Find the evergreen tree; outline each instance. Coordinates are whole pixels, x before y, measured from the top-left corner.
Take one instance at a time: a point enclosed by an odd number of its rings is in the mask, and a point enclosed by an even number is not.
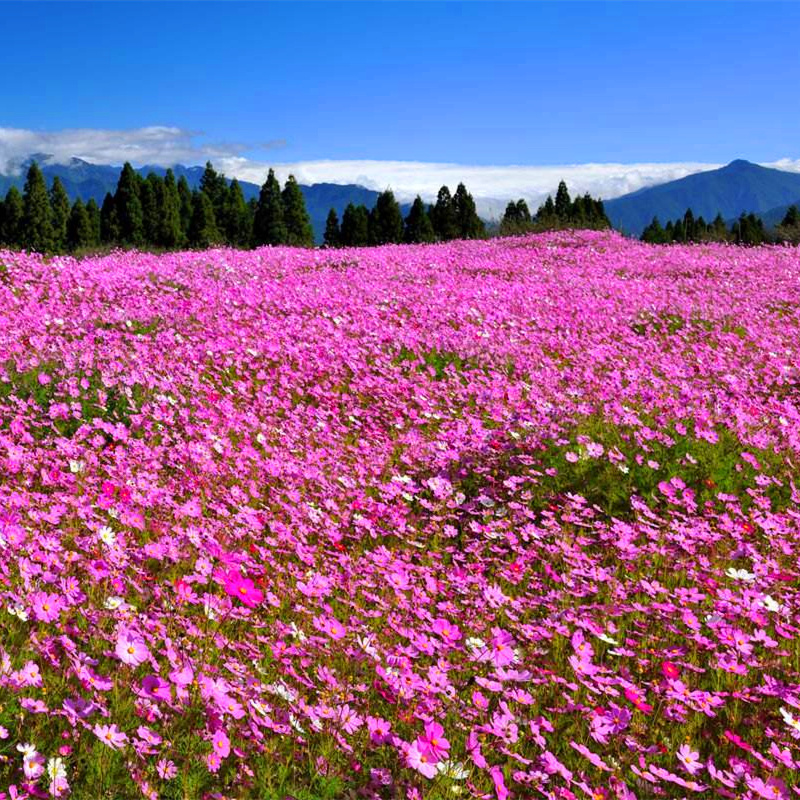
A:
[[[667,242],[667,232],[663,229],[657,216],[655,216],[649,225],[644,230],[641,236],[641,241],[653,244],[663,244]]]
[[[463,183],[459,183],[453,199],[453,205],[460,238],[465,239],[475,239],[485,237],[485,227],[483,222],[478,216],[474,200]]]
[[[239,182],[234,178],[227,189],[224,207],[225,235],[227,242],[231,245],[237,247],[248,247],[252,237],[252,218],[250,209],[245,201]]]
[[[126,162],[121,172],[114,198],[114,202],[119,226],[120,242],[126,245],[140,246],[144,238],[144,228],[143,211],[139,194],[140,186],[140,179],[130,163]]]
[[[67,227],[67,245],[72,250],[90,247],[93,245],[94,233],[89,215],[81,199],[78,197],[72,207],[69,217]]]
[[[286,243],[287,237],[287,231],[284,219],[283,203],[280,185],[272,169],[270,168],[267,179],[261,188],[253,225],[253,241],[256,246],[267,245],[278,245]]]
[[[160,244],[161,220],[160,212],[163,205],[163,184],[156,174],[151,171],[140,185],[140,200],[142,208],[143,230],[143,243],[147,246],[154,246]]]
[[[160,246],[167,248],[174,248],[180,246],[184,239],[181,221],[180,208],[180,197],[172,169],[168,169],[162,182],[159,200],[157,234],[157,241]]]
[[[3,205],[4,205],[2,225],[0,229],[0,241],[7,246],[19,246],[22,242],[22,230],[24,211],[23,199],[16,187],[12,186],[8,191]]]
[[[400,208],[391,190],[386,190],[379,194],[375,204],[369,216],[368,234],[370,244],[380,245],[388,243],[402,243],[404,222]]]
[[[442,186],[437,195],[436,203],[431,212],[431,221],[437,238],[442,241],[447,241],[457,238],[459,234],[459,227],[455,209],[450,191],[447,186]]]
[[[545,227],[552,227],[556,225],[558,220],[555,205],[552,198],[549,194],[545,202],[537,211],[537,223],[538,223]]]
[[[791,227],[800,226],[800,210],[797,205],[791,205],[787,211],[781,223],[780,222],[781,227]]]
[[[228,184],[224,175],[217,173],[209,160],[206,164],[204,172],[199,183],[199,189],[207,195],[211,201],[213,208],[218,229],[221,232],[225,230],[227,226],[227,222],[225,219],[225,208],[228,190]]]
[[[711,225],[711,234],[714,241],[726,241],[727,237],[727,229],[722,215],[718,212]]]
[[[338,247],[340,244],[340,232],[338,216],[335,209],[331,207],[326,220],[326,225],[324,235],[324,244],[328,247]]]
[[[115,244],[119,243],[121,236],[120,226],[114,198],[110,193],[106,193],[100,213],[100,222],[101,242],[105,244]]]
[[[53,246],[52,212],[46,184],[42,172],[34,161],[28,170],[23,194],[23,211],[21,244],[29,250],[39,252],[49,252]]]
[[[586,227],[587,223],[587,210],[590,214],[594,209],[587,208],[584,202],[584,198],[578,195],[572,203],[569,218],[570,223],[574,226],[580,228]]]
[[[52,246],[55,251],[62,252],[67,249],[67,227],[70,214],[70,204],[68,196],[60,179],[57,175],[53,181],[50,192],[50,197],[52,228]]]
[[[179,178],[177,186],[179,199],[181,229],[183,234],[182,241],[188,241],[189,230],[193,213],[193,200],[192,193],[185,175],[183,175]]]
[[[307,212],[303,194],[293,175],[289,175],[282,193],[282,198],[284,213],[284,220],[286,228],[286,243],[293,246],[310,247],[314,245],[314,235],[309,216]]]
[[[565,182],[563,180],[559,183],[556,195],[554,208],[556,216],[561,224],[565,224],[569,222],[571,209],[571,199]]]
[[[364,205],[355,206],[351,202],[346,208],[343,215],[340,232],[340,240],[342,245],[350,247],[363,246],[369,244],[369,213],[367,209]]]
[[[196,191],[193,195],[193,213],[189,230],[189,245],[195,248],[203,249],[219,243],[220,237],[216,224],[212,202],[206,193],[202,191]]]
[[[404,241],[408,243],[428,243],[435,241],[435,235],[429,215],[423,202],[420,196],[417,195],[405,220],[405,224]]]
[[[90,242],[88,246],[95,247],[99,245],[101,240],[101,211],[93,197],[86,203],[86,210],[90,223],[92,233]]]

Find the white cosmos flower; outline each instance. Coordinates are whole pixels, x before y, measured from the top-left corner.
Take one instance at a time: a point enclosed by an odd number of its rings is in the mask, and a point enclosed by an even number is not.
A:
[[[773,612],[777,612],[781,610],[781,605],[769,595],[765,595],[761,600],[766,609]]]
[[[727,569],[725,574],[732,579],[747,582],[755,581],[756,575],[743,569],[736,569],[731,567]]]
[[[122,605],[124,601],[122,597],[116,596],[109,596],[104,603],[104,607],[109,610],[116,610]]]
[[[469,777],[469,770],[465,769],[463,763],[450,760],[446,760],[437,763],[436,767],[439,773],[454,780],[464,780]]]
[[[47,774],[51,781],[55,781],[61,779],[66,778],[66,768],[65,770],[63,759],[59,758],[50,758],[47,764]]]
[[[69,462],[70,471],[74,474],[82,472],[85,466],[84,462],[79,460],[75,460],[71,459]]]
[[[9,614],[16,617],[22,621],[27,621],[29,617],[28,613],[24,606],[18,604],[14,606],[11,606],[7,609]]]
[[[114,545],[116,537],[114,531],[108,526],[102,526],[98,531],[98,538],[105,544],[109,546]]]

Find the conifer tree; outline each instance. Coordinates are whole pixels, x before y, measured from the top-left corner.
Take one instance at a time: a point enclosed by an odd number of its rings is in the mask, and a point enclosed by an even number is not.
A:
[[[70,214],[70,202],[60,178],[56,176],[53,181],[50,191],[50,196],[52,228],[52,247],[57,252],[64,252],[67,247],[67,226]]]
[[[485,227],[478,215],[473,197],[467,190],[463,183],[459,183],[453,199],[453,206],[455,214],[459,237],[463,239],[474,239],[483,237],[485,233]]]
[[[538,223],[544,227],[552,227],[557,224],[557,216],[554,202],[551,196],[549,194],[545,201],[537,211],[536,219]]]
[[[99,246],[101,239],[101,211],[93,197],[86,204],[86,211],[89,218],[92,232],[89,246],[94,247]]]
[[[23,200],[17,188],[13,186],[8,191],[4,203],[4,208],[2,226],[0,230],[0,239],[6,246],[20,246],[22,239],[22,229],[24,210]]]
[[[282,193],[282,198],[286,231],[286,243],[293,246],[310,247],[314,245],[314,235],[309,216],[307,212],[303,194],[293,175],[289,175]]]
[[[563,225],[569,221],[571,208],[571,199],[565,182],[563,180],[559,183],[556,195],[554,208],[556,217]]]
[[[53,246],[52,210],[44,176],[35,161],[28,170],[23,194],[23,211],[21,244],[29,250],[39,252],[49,252]]]
[[[252,237],[252,218],[250,209],[245,201],[241,187],[238,181],[234,178],[227,189],[224,207],[225,237],[228,244],[237,247],[248,247]]]
[[[156,174],[151,171],[140,185],[140,200],[142,208],[143,230],[143,243],[148,246],[154,246],[159,244],[161,223],[160,212],[163,202],[163,184]]]
[[[93,245],[93,232],[91,220],[81,199],[78,197],[72,207],[68,221],[67,228],[67,245],[72,250],[89,247]]]
[[[228,184],[224,174],[217,173],[210,161],[206,162],[204,172],[199,183],[199,189],[207,195],[212,203],[218,230],[222,232],[226,229],[227,225],[225,218],[225,203],[227,196],[228,188]]]
[[[328,213],[324,235],[324,244],[328,247],[338,247],[340,244],[340,229],[338,216],[335,209],[331,208]]]
[[[653,244],[665,244],[668,240],[668,235],[662,227],[657,216],[654,216],[652,221],[644,230],[641,236],[641,241]]]
[[[284,213],[280,185],[272,169],[270,168],[267,179],[261,188],[253,225],[253,239],[255,246],[285,244],[287,237],[287,232],[284,220]]]
[[[369,243],[377,245],[403,242],[404,222],[400,208],[391,190],[386,190],[380,193],[372,210],[369,215],[368,230]]]
[[[102,243],[107,244],[116,244],[120,242],[121,236],[120,226],[114,198],[110,193],[106,193],[100,213],[100,238]]]
[[[181,175],[177,185],[179,200],[181,228],[183,233],[183,241],[187,241],[193,212],[193,200],[192,193],[185,175]]]
[[[212,202],[206,193],[202,191],[196,191],[193,195],[193,212],[189,232],[189,243],[191,247],[203,249],[219,243],[220,237],[215,220]]]
[[[363,246],[369,244],[369,212],[364,205],[355,206],[352,202],[346,208],[343,215],[340,232],[340,241],[343,246]]]
[[[159,200],[157,234],[157,243],[161,246],[167,248],[174,248],[180,246],[184,240],[180,212],[180,198],[172,169],[167,169],[161,188]]]
[[[441,187],[437,195],[436,203],[431,212],[431,220],[437,239],[444,241],[451,240],[457,238],[459,231],[458,222],[453,204],[452,197],[449,189],[446,185]]]
[[[114,198],[114,204],[119,224],[120,242],[126,245],[140,246],[144,238],[144,230],[143,211],[139,194],[141,180],[129,162],[125,162],[121,172]]]
[[[428,243],[435,241],[435,235],[429,215],[421,197],[417,195],[405,220],[404,241],[408,243]]]

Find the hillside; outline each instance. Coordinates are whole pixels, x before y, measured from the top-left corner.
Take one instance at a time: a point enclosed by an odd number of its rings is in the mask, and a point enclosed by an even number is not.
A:
[[[737,218],[742,211],[760,214],[797,202],[800,197],[800,174],[763,167],[744,160],[736,160],[722,168],[694,174],[681,179],[645,189],[605,202],[606,213],[614,226],[628,234],[639,235],[656,215],[662,223],[682,216],[687,208],[691,208],[696,216],[702,215],[709,221],[719,213],[726,219]]]

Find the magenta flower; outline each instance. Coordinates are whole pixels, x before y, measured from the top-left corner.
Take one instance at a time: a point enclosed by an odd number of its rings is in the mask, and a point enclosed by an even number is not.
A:
[[[230,741],[224,730],[219,730],[214,733],[212,740],[213,752],[221,759],[226,758],[230,752]]]
[[[691,745],[685,744],[678,749],[677,756],[678,759],[689,774],[693,775],[702,769],[702,765],[699,759],[699,753],[692,750]]]
[[[233,570],[225,574],[223,583],[225,592],[229,595],[238,599],[246,606],[250,608],[254,608],[261,604],[264,598],[263,592],[257,588],[251,579],[242,576],[239,572]]]
[[[425,725],[424,734],[417,739],[416,743],[419,750],[427,755],[433,763],[446,759],[449,753],[450,745],[449,741],[444,736],[444,730],[442,726],[435,722],[430,722]]]
[[[145,694],[152,699],[167,701],[171,700],[171,686],[167,681],[156,675],[149,675],[142,679],[142,689]]]
[[[447,644],[454,645],[461,638],[462,634],[459,627],[442,618],[437,618],[433,623],[431,628],[433,632],[440,636]]]
[[[406,756],[406,760],[409,767],[418,771],[425,777],[430,779],[435,777],[437,773],[436,762],[431,758],[427,752],[420,749],[417,740],[407,747]]]

